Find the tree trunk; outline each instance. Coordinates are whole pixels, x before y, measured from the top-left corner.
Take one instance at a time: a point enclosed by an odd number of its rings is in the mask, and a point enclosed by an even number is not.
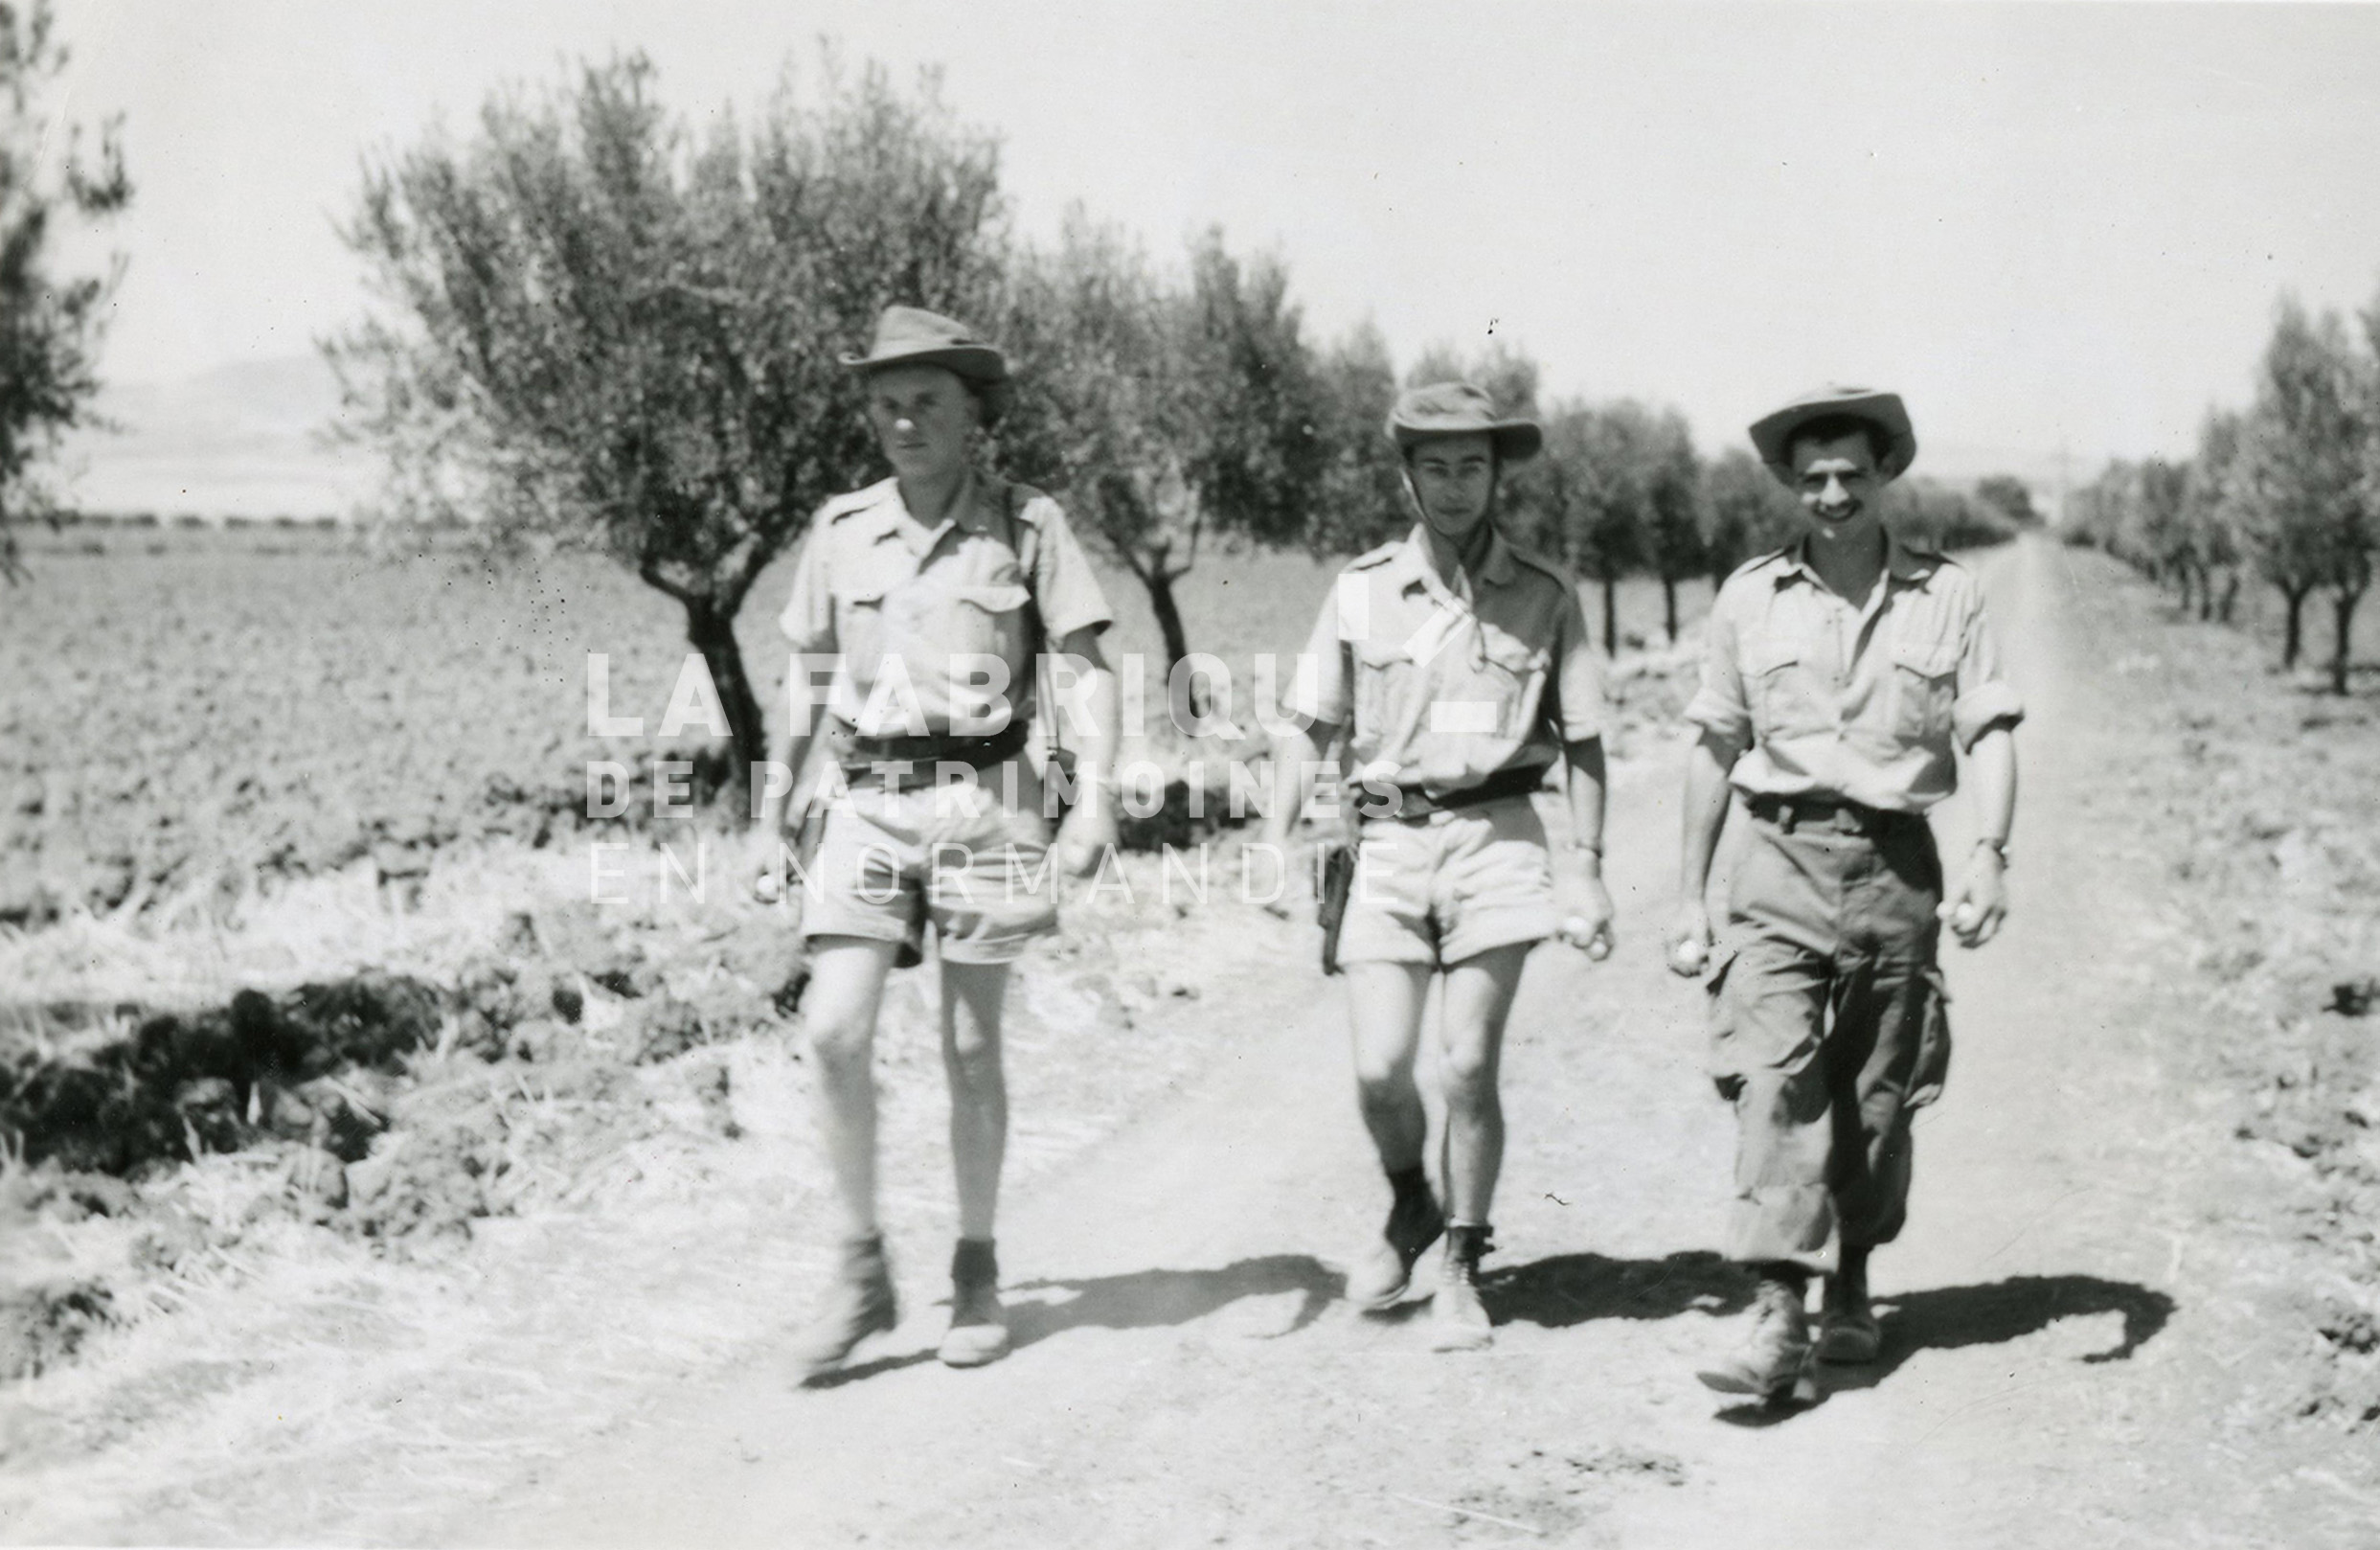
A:
[[[2241,578],[2236,568],[2227,571],[2225,586],[2218,606],[2219,621],[2228,626],[2233,622],[2235,605],[2241,587]]]
[[[1170,687],[1175,667],[1190,653],[1187,635],[1171,583],[1182,572],[1167,570],[1161,565],[1151,565],[1142,576],[1161,635],[1165,660],[1161,684],[1170,705]],[[1190,713],[1194,717],[1204,717],[1207,707],[1203,684],[1193,681],[1190,693]]]
[[[2339,586],[2334,593],[2334,649],[2331,666],[2331,685],[2334,695],[2345,695],[2349,693],[2349,660],[2353,617],[2366,587]]]
[[[2311,587],[2301,586],[2294,588],[2283,586],[2285,604],[2285,627],[2282,667],[2284,671],[2293,670],[2298,662],[2301,648],[2301,610]]]
[[[1603,641],[1608,658],[1617,659],[1618,640],[1616,592],[1616,576],[1607,573],[1600,579],[1603,612]]]
[[[1663,578],[1666,632],[1668,643],[1674,647],[1678,638],[1678,625],[1676,588],[1677,584],[1674,579],[1665,574]]]
[[[749,818],[752,770],[769,758],[765,721],[734,631],[734,610],[698,597],[686,602],[689,642],[703,657],[729,724],[732,746],[727,786],[737,797],[737,808]]]

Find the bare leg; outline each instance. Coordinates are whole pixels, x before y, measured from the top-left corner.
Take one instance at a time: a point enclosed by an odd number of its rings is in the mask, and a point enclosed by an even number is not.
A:
[[[950,1137],[959,1206],[959,1237],[970,1240],[992,1239],[1008,1127],[1008,1099],[1003,1063],[1001,1021],[1009,966],[951,963],[941,963],[941,1045],[950,1096]]]
[[[1474,1225],[1488,1224],[1504,1150],[1505,1130],[1498,1085],[1503,1035],[1530,944],[1518,944],[1480,953],[1446,969],[1442,1008],[1443,1071],[1447,1115],[1445,1141],[1447,1210],[1453,1221]]]
[[[1427,966],[1365,961],[1346,968],[1359,1106],[1385,1171],[1393,1174],[1421,1165],[1426,1138],[1426,1115],[1415,1079],[1415,1063],[1430,975]]]
[[[805,993],[805,1027],[818,1070],[819,1117],[847,1241],[864,1238],[877,1232],[877,1105],[873,1071],[873,1045],[883,987],[898,944],[848,936],[813,938],[810,981]]]

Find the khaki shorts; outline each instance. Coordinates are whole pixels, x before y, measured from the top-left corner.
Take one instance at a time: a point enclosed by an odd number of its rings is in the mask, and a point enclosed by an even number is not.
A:
[[[1417,964],[1442,969],[1494,948],[1544,940],[1559,927],[1546,832],[1529,796],[1516,796],[1413,820],[1376,820],[1364,825],[1338,954],[1341,963],[1380,962]]]
[[[1038,810],[1040,788],[1029,768],[1022,772],[1016,807],[1002,802],[1001,770],[996,766],[976,783],[890,790],[865,786],[835,798],[805,883],[802,932],[805,939],[841,935],[898,943],[908,934],[920,907],[936,932],[941,957],[952,963],[990,964],[1014,962],[1030,939],[1056,929],[1056,886],[1049,852],[1050,825]]]

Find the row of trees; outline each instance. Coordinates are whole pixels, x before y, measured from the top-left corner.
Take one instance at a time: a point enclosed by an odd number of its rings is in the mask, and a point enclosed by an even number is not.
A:
[[[2316,316],[2284,296],[2258,368],[2255,399],[2245,410],[2216,408],[2203,421],[2194,456],[2186,461],[2116,462],[2072,498],[2066,519],[2071,538],[2102,548],[2178,591],[2184,607],[2230,623],[2247,573],[2275,586],[2284,604],[2282,666],[2294,669],[2303,651],[2303,607],[2318,593],[2327,594],[2333,613],[2329,676],[2334,693],[2347,694],[2354,617],[2372,581],[2380,542],[2380,300],[2363,312],[2353,330],[2334,311]]]
[[[836,356],[864,338],[887,303],[918,304],[974,321],[1009,349],[1026,376],[987,454],[1010,475],[1061,492],[1080,532],[1145,586],[1171,665],[1190,650],[1175,584],[1217,542],[1348,554],[1404,532],[1411,520],[1383,422],[1401,378],[1384,340],[1368,325],[1327,343],[1312,338],[1277,257],[1233,253],[1218,231],[1197,234],[1177,263],[1154,260],[1132,236],[1076,210],[1052,243],[1019,242],[1004,219],[996,143],[949,115],[930,80],[904,95],[875,67],[846,75],[828,58],[814,94],[785,87],[753,125],[722,113],[699,138],[659,103],[651,64],[635,56],[582,70],[557,91],[491,100],[465,142],[437,135],[371,166],[346,238],[369,267],[381,305],[328,350],[348,399],[350,428],[390,463],[390,515],[461,524],[498,546],[564,542],[607,552],[679,603],[720,692],[741,766],[762,755],[761,715],[732,626],[754,582],[825,498],[859,481],[877,460]],[[1674,638],[1678,581],[1725,571],[1791,532],[1794,503],[1743,451],[1705,464],[1674,409],[1568,400],[1544,406],[1549,454],[1513,474],[1502,494],[1509,526],[1603,585],[1606,647],[1617,648],[1615,583],[1634,571],[1660,577]],[[1911,491],[1900,519],[1935,542],[2000,536],[2030,512],[2018,486],[1993,502],[1923,487]],[[1468,376],[1514,410],[1540,414],[1537,364],[1502,345],[1466,358],[1441,348],[1411,363],[1405,381]]]

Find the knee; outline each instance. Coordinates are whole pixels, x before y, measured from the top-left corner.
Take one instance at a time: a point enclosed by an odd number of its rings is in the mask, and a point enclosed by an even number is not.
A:
[[[1482,1048],[1458,1046],[1447,1050],[1441,1061],[1441,1074],[1449,1106],[1477,1109],[1492,1106],[1497,1101],[1497,1069],[1495,1060]]]
[[[874,1019],[853,1013],[813,1014],[805,1026],[808,1046],[820,1068],[831,1077],[844,1078],[865,1074],[870,1064]]]
[[[971,1025],[963,1017],[943,1044],[943,1058],[946,1074],[954,1091],[972,1096],[987,1096],[1003,1089],[1004,1076],[1001,1046],[996,1032]]]

